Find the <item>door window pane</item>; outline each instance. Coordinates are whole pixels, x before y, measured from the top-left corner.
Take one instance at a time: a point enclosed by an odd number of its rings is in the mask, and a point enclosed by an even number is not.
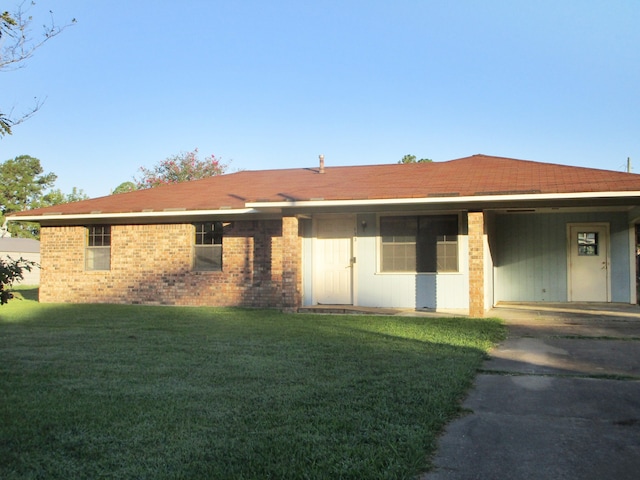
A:
[[[599,254],[598,249],[598,232],[578,232],[577,236],[578,248],[578,256],[598,256]]]

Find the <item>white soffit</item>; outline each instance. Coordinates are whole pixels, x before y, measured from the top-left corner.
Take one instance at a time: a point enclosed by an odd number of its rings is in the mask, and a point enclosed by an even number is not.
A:
[[[225,208],[213,210],[202,210],[168,209],[160,211],[151,211],[112,213],[95,212],[79,214],[52,213],[47,215],[29,215],[4,217],[9,221],[31,221],[36,222],[61,220],[138,219],[158,219],[175,217],[224,216],[256,214],[275,213],[280,209],[288,208],[321,207],[344,207],[353,206],[357,207],[376,206],[411,205],[436,205],[453,204],[514,202],[521,201],[596,199],[637,198],[640,202],[640,191],[626,191],[624,192],[592,192],[536,194],[488,195],[406,198],[371,199],[363,200],[326,200],[320,199],[301,201],[258,202],[247,202],[244,208],[239,209]]]
[[[378,199],[364,200],[319,200],[297,201],[265,202],[247,202],[245,206],[257,209],[267,207],[285,208],[290,207],[316,207],[339,206],[364,206],[391,205],[450,204],[488,202],[556,200],[603,199],[626,198],[640,198],[640,191],[627,191],[623,192],[589,192],[567,193],[497,195],[487,195],[435,197]]]
[[[31,221],[38,222],[42,221],[59,220],[114,219],[132,219],[155,218],[159,219],[178,216],[183,217],[212,216],[227,216],[235,214],[239,215],[255,213],[262,213],[252,208],[245,208],[243,209],[198,210],[168,209],[160,211],[150,211],[119,213],[103,213],[99,212],[80,214],[71,214],[53,213],[48,215],[20,216],[10,216],[5,218],[10,221]]]

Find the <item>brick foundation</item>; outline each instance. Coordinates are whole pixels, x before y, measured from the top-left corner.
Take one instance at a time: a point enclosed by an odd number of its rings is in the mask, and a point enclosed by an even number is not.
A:
[[[254,221],[235,221],[225,227],[223,242],[223,270],[216,272],[197,272],[192,270],[193,226],[189,224],[115,225],[111,226],[111,267],[109,271],[84,271],[86,230],[84,226],[42,227],[41,232],[41,265],[40,302],[190,305],[268,307],[294,310],[300,303],[301,281],[301,243],[298,233],[298,220],[292,216],[282,220]]]

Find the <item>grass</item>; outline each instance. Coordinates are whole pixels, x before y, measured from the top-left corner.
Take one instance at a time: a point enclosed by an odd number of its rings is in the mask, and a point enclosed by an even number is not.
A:
[[[262,310],[95,305],[38,304],[26,290],[22,300],[15,299],[0,308],[0,479],[136,478],[141,479],[411,479],[426,470],[444,424],[460,413],[460,403],[490,346],[503,336],[503,326],[495,319],[476,320],[362,316],[289,315]]]

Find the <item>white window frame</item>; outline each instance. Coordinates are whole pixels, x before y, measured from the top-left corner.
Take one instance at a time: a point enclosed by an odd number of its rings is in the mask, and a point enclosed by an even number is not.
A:
[[[194,222],[193,244],[192,267],[193,271],[204,272],[217,272],[222,271],[223,251],[223,226],[222,222]],[[209,225],[213,227],[210,231],[206,226]],[[203,226],[203,230],[198,229]]]
[[[111,244],[112,232],[111,225],[90,225],[85,227],[85,254],[84,265],[85,271],[109,271],[111,268]],[[98,233],[97,229],[103,229]]]

